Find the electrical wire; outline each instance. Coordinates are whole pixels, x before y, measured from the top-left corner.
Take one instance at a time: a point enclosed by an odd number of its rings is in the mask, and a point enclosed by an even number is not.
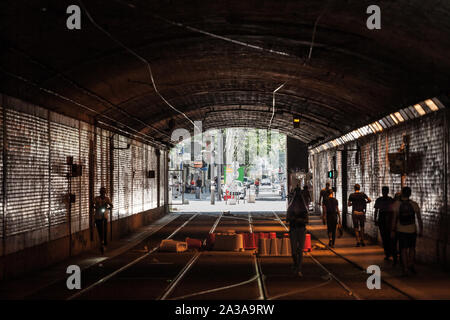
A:
[[[189,122],[193,124],[194,127],[200,130],[192,120],[183,112],[174,107],[159,91],[156,85],[150,63],[144,58],[128,47],[120,41],[113,36],[107,31],[99,25],[96,22],[92,17],[87,9],[84,4],[83,1],[79,0],[80,5],[84,10],[88,18],[95,27],[106,35],[117,44],[127,51],[129,53],[145,64],[151,80],[152,85],[155,91],[162,101],[172,109],[186,118]]]
[[[206,35],[210,37],[222,40],[242,46],[274,54],[290,57],[298,58],[298,57],[285,52],[269,49],[259,46],[236,40],[209,32],[196,28],[185,25],[181,23],[172,21],[157,15],[152,16],[172,25],[184,28],[193,32],[194,32]]]
[[[134,134],[130,132],[126,132],[126,133],[144,140],[148,143],[154,146],[165,147],[162,143],[156,142],[154,138],[138,131],[130,127],[119,121],[109,117],[101,114],[96,110],[92,108],[82,104],[72,99],[62,95],[52,90],[45,88],[30,80],[24,77],[15,74],[0,68],[1,72],[39,89],[39,90],[63,100],[67,101],[95,114],[99,115],[104,118],[111,121],[115,122],[128,129],[136,133]],[[108,125],[117,130],[124,131],[112,125]]]
[[[272,113],[268,128],[268,130],[270,130],[275,113],[275,95],[277,91],[284,87],[284,85],[288,82],[285,82],[276,89],[273,92],[273,100]]]

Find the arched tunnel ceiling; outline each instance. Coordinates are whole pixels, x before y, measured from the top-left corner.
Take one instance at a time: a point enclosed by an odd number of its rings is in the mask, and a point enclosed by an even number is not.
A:
[[[86,8],[98,25],[150,63],[159,92],[176,108],[193,120],[203,121],[203,129],[240,126],[267,128],[272,116],[272,92],[283,83],[288,82],[276,93],[276,106],[272,127],[310,144],[347,132],[398,109],[430,97],[448,93],[450,86],[450,2],[413,0],[375,2],[342,0],[276,1],[172,1],[120,0],[110,1],[90,0],[85,2]],[[73,1],[17,1],[1,2],[0,37],[4,50],[0,51],[2,92],[46,107],[52,110],[91,122],[95,119],[127,130],[132,129],[168,143],[172,128],[182,127],[191,130],[193,126],[185,117],[168,107],[153,89],[146,65],[115,42],[91,23],[82,9],[82,30],[67,30],[66,25],[66,9]],[[158,16],[228,38],[288,54],[282,55],[254,49],[195,32],[166,22]],[[368,30],[366,26],[366,9],[372,3],[381,7],[382,30]],[[292,115],[299,115],[303,120],[299,129],[293,129]],[[311,45],[315,22],[317,24],[311,58],[307,59]]]

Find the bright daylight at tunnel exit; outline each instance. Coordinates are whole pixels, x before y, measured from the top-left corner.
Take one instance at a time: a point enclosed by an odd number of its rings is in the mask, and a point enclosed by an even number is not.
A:
[[[113,301],[138,300],[171,319],[247,317],[256,316],[280,319],[316,302],[324,314],[336,315],[336,300],[352,303],[359,300],[408,301],[409,312],[418,306],[413,300],[450,300],[449,129],[450,85],[450,1],[363,1],[341,0],[240,1],[96,0],[14,0],[0,3],[0,146],[0,304],[13,300],[21,303],[63,301]],[[108,308],[109,312],[125,312],[120,301]]]

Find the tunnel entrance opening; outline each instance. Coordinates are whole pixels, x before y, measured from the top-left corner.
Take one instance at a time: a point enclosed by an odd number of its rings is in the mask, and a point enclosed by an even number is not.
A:
[[[172,140],[179,142],[169,153],[169,202],[172,211],[191,212],[203,211],[207,212],[252,211],[285,211],[289,178],[287,172],[287,136],[276,130],[245,128],[228,128],[224,129],[211,129],[191,137],[188,131],[177,129],[172,135]]]

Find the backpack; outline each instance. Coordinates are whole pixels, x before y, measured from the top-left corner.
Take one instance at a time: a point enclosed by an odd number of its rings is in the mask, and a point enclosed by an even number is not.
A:
[[[301,192],[302,191],[295,189],[293,198],[290,201],[287,209],[287,213],[286,220],[292,223],[304,225],[308,223],[308,210]]]
[[[408,200],[406,201],[401,201],[401,203],[399,209],[399,223],[402,225],[408,225],[415,224],[415,212],[413,207],[410,201]]]

